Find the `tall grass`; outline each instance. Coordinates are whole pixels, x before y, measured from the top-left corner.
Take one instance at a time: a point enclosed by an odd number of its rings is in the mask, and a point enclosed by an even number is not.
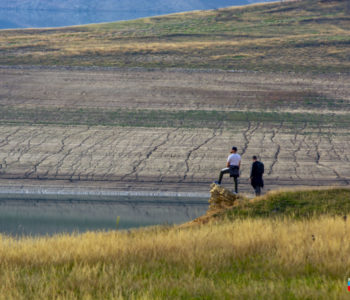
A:
[[[42,299],[46,298],[79,299],[266,299],[344,299],[348,297],[346,280],[350,273],[350,223],[339,217],[322,216],[316,219],[301,220],[283,219],[251,219],[228,221],[184,229],[173,227],[156,227],[132,231],[89,233],[81,235],[62,235],[51,237],[17,239],[1,236],[0,241],[0,299]]]

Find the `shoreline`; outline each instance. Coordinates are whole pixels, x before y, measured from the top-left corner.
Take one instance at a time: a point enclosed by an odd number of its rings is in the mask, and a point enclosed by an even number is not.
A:
[[[210,188],[211,182],[160,182],[156,184],[154,181],[150,182],[141,182],[133,181],[129,182],[117,181],[79,181],[59,180],[25,179],[0,179],[0,201],[13,200],[53,200],[58,201],[97,202],[106,201],[112,203],[127,202],[132,199],[132,202],[151,203],[174,203],[178,202],[187,203],[206,203],[210,197]],[[269,179],[265,179],[266,186],[264,190],[264,194],[272,190],[309,189],[321,189],[325,187],[350,187],[342,180],[327,180],[323,181],[317,180],[313,182],[307,181],[295,182],[281,180],[273,183]],[[253,193],[250,185],[244,177],[240,185],[240,192],[248,196]],[[234,188],[231,182],[224,182],[223,186],[228,189]],[[187,197],[188,201],[184,201]]]
[[[155,202],[160,203],[153,198],[170,198],[165,201],[161,201],[162,203],[177,202],[178,199],[187,198],[191,198],[190,203],[197,202],[204,203],[198,199],[207,199],[210,197],[210,193],[193,192],[149,191],[144,190],[142,191],[119,190],[88,188],[78,188],[56,187],[9,187],[5,188],[1,185],[0,190],[0,200],[39,200],[44,198],[48,200],[72,201],[70,200],[85,202],[83,201],[89,202],[94,201],[99,202],[103,201],[116,202],[127,202],[131,198],[142,198],[135,202]],[[115,200],[116,197],[123,199]]]

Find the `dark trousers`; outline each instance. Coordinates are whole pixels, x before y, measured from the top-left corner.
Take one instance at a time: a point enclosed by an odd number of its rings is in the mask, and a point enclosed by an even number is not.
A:
[[[224,174],[228,174],[230,173],[230,169],[229,168],[225,168],[221,170],[218,182],[218,184],[221,184],[222,180]],[[238,177],[233,177],[234,182],[235,186],[235,192],[238,193]]]
[[[259,186],[255,186],[254,188],[256,196],[260,196],[261,194],[261,187]]]

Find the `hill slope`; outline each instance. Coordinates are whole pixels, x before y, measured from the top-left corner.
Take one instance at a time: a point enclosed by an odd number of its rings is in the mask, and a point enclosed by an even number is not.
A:
[[[0,47],[1,51],[0,64],[13,65],[22,64],[51,65],[101,66],[163,68],[173,67],[223,69],[239,69],[281,71],[348,72],[350,65],[349,49],[350,41],[350,7],[347,1],[331,1],[305,0],[293,2],[273,3],[262,5],[197,12],[98,25],[48,30],[18,30],[0,32]]]

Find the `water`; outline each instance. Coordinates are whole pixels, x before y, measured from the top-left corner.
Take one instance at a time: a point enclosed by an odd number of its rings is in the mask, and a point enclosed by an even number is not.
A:
[[[197,10],[214,9],[222,7],[242,5],[258,2],[265,2],[260,0],[219,0],[197,1],[160,1],[159,3],[152,1],[139,1],[135,0],[114,2],[113,9],[109,9],[108,5],[112,5],[106,0],[102,1],[99,9],[91,8],[96,1],[92,1],[91,7],[80,3],[79,9],[72,9],[67,0],[63,1],[62,3],[52,4],[39,1],[39,6],[30,5],[31,2],[22,2],[18,0],[9,1],[5,0],[0,0],[0,29],[27,28],[57,27],[95,23],[110,22],[124,20],[128,20],[140,18],[186,11]],[[59,10],[54,8],[59,6]]]
[[[28,197],[13,197],[13,195],[1,195],[0,204],[0,233],[15,236],[29,235],[33,236],[42,235],[51,235],[61,233],[83,232],[100,230],[104,231],[109,230],[134,228],[144,226],[163,224],[180,224],[194,219],[205,213],[208,207],[207,198],[158,197],[123,196],[98,198],[90,197],[67,197],[58,195],[54,196],[40,195]],[[119,215],[119,224],[116,223]]]

